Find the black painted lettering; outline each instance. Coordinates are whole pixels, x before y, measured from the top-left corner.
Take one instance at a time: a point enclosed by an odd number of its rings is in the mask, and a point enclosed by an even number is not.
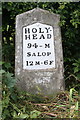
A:
[[[50,44],[45,44],[45,48],[50,48]]]
[[[32,53],[32,56],[36,56],[36,54],[34,53]]]
[[[50,26],[49,28],[45,27],[46,31],[46,33],[49,33]]]
[[[51,64],[55,61],[50,61],[49,65],[53,65]]]
[[[44,31],[42,31],[42,28],[39,28],[39,33],[44,33]]]
[[[47,34],[47,39],[50,39],[52,37],[51,34]]]
[[[27,55],[27,57],[30,57],[31,56],[31,52],[28,52]]]
[[[33,67],[33,61],[29,61],[31,67],[32,65]]]
[[[39,46],[35,43],[34,43],[33,47],[37,48]]]
[[[33,33],[36,33],[37,31],[36,27],[35,29],[34,27],[32,30]]]
[[[25,40],[29,39],[30,41],[30,35],[25,35]]]
[[[33,39],[37,39],[37,34],[33,34]]]
[[[44,52],[42,52],[42,56],[46,56],[46,53]]]
[[[48,60],[45,60],[44,63],[46,65],[48,65]]]
[[[26,66],[28,66],[28,61],[26,61]]]
[[[51,52],[47,52],[47,56],[51,55]]]
[[[25,34],[30,33],[30,28],[25,28]]]
[[[40,61],[35,61],[35,65],[40,65]]]
[[[38,55],[36,56],[41,56],[39,52],[38,51]]]
[[[44,35],[42,34],[39,39],[45,39]]]
[[[31,48],[32,44],[31,46],[31,43],[28,43],[27,46],[27,48]]]
[[[33,61],[26,61],[26,66],[33,66]]]

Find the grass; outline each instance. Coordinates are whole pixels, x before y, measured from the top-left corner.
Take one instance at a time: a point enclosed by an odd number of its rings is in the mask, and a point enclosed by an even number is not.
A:
[[[2,120],[6,120],[9,119],[13,120],[17,118],[23,119],[26,118],[75,118],[80,119],[80,96],[79,96],[77,91],[76,90],[72,88],[72,89],[69,90],[71,91],[64,91],[56,94],[56,95],[49,96],[45,96],[38,94],[40,95],[34,95],[24,92],[20,92],[15,89],[13,89],[11,93],[8,89],[9,88],[4,87],[3,92],[4,93],[3,96],[3,102],[2,100],[3,105]]]

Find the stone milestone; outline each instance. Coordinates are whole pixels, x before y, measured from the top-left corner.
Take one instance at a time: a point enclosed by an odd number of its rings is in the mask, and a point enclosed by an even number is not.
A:
[[[17,86],[22,90],[35,94],[40,93],[48,95],[48,94],[52,94],[57,91],[63,91],[65,86],[64,83],[63,71],[64,73],[63,64],[63,54],[62,50],[61,33],[59,25],[60,20],[60,16],[57,14],[51,13],[45,10],[39,8],[35,8],[35,9],[29,11],[18,15],[16,17],[16,38],[15,57],[15,75],[17,79]]]

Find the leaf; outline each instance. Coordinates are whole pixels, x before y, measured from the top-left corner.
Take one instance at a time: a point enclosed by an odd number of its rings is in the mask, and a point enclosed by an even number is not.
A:
[[[70,89],[70,94],[69,99],[71,103],[72,100],[72,96],[74,91],[75,93],[75,89],[73,88]]]
[[[4,64],[4,62],[0,61],[0,65]]]
[[[12,114],[14,118],[21,118],[22,119],[29,118],[29,115],[28,114],[24,114],[19,112],[17,116],[16,110],[15,112],[14,110],[11,114]]]
[[[71,102],[73,98],[72,96],[74,91],[75,92],[77,91],[73,88],[71,88],[70,91],[69,101]]]
[[[12,78],[13,74],[8,72],[6,74],[7,80],[6,77],[4,81],[8,88],[10,88],[14,87],[16,80],[13,76]]]
[[[2,102],[3,108],[7,108],[10,100],[9,96],[7,96]]]
[[[75,105],[75,110],[78,110],[79,105],[78,100]]]
[[[18,117],[23,119],[28,118],[29,118],[29,115],[27,114],[23,114],[23,113],[18,116]]]
[[[70,94],[69,99],[71,103],[72,100],[72,95],[73,89],[74,88],[70,89]]]
[[[10,117],[10,113],[8,109],[5,109],[3,112],[2,116],[2,120],[5,120],[9,115]]]
[[[35,111],[31,111],[30,114],[30,118],[36,118],[42,113],[40,111],[34,110]]]
[[[78,66],[78,64],[77,63],[73,63],[74,66]]]
[[[77,74],[77,78],[80,79],[80,74]]]
[[[0,74],[1,74],[5,73],[5,70],[0,70]]]
[[[77,67],[74,68],[74,73],[78,72],[79,70],[79,68]]]
[[[10,63],[6,63],[4,64],[7,69],[11,68],[11,64]]]
[[[16,104],[10,103],[13,107],[15,111],[16,110],[18,113],[21,113],[21,110],[17,108],[19,107],[16,106]]]

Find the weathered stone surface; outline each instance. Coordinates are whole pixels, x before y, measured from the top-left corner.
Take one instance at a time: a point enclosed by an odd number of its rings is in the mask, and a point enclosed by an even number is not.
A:
[[[45,10],[43,10],[39,8],[37,8],[24,13],[20,14],[16,16],[16,36],[15,59],[15,75],[17,78],[17,86],[22,90],[24,90],[31,93],[35,93],[49,94],[53,94],[53,92],[57,91],[64,90],[65,85],[64,84],[63,71],[64,73],[63,64],[63,57],[62,48],[61,35],[60,26],[59,28],[60,16],[57,14],[51,13]],[[24,70],[23,67],[23,43],[22,32],[22,28],[25,26],[31,25],[38,22],[39,23],[40,23],[52,26],[54,31],[54,40],[55,58],[55,68],[50,69],[34,70]]]

